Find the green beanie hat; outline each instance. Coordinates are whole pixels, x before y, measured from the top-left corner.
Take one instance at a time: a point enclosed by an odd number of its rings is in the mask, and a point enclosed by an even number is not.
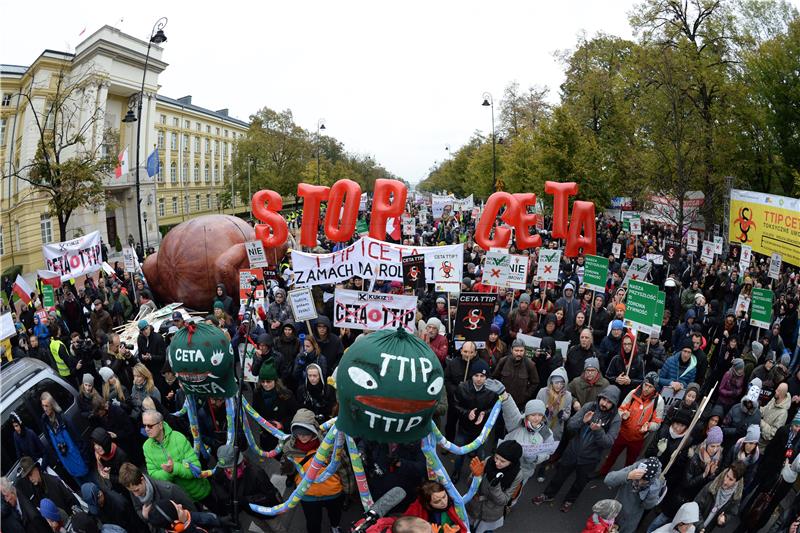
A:
[[[218,300],[216,300],[213,305],[214,309],[224,309],[224,305],[222,301]]]
[[[271,362],[265,362],[261,367],[259,373],[259,381],[273,381],[277,380],[277,372],[273,363]]]

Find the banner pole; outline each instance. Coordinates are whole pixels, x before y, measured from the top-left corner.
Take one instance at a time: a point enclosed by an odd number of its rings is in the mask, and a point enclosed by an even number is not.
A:
[[[592,299],[590,305],[590,310],[588,322],[588,327],[592,330],[591,323],[593,313],[594,303],[596,296],[596,291],[592,289]]]

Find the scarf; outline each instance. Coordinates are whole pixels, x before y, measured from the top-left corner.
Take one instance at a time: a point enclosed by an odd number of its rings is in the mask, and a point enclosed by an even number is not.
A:
[[[146,477],[144,477],[146,491],[144,496],[140,497],[136,496],[137,498],[142,504],[144,506],[152,503],[154,498],[154,488],[150,480]]]
[[[306,454],[317,449],[320,446],[319,439],[316,437],[303,444],[299,439],[295,439],[295,448],[302,452]]]
[[[600,380],[602,376],[600,372],[598,370],[595,374],[595,378],[591,380],[586,377],[585,372],[582,379],[588,384],[593,386],[594,385]]]
[[[274,388],[271,390],[264,390],[262,387],[260,391],[261,397],[267,412],[271,412],[275,405],[278,397],[276,389]]]
[[[724,506],[732,497],[737,486],[735,485],[729,489],[722,488],[721,483],[715,497],[715,502],[706,518],[705,517],[703,528],[707,527],[709,524]]]
[[[484,479],[489,481],[490,485],[496,485],[498,481],[501,487],[504,491],[510,488],[520,469],[519,463],[512,463],[507,467],[503,469],[498,469],[492,457],[490,457],[486,462],[484,474]]]

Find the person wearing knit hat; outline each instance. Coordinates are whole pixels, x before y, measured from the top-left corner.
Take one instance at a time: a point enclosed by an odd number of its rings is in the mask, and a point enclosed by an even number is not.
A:
[[[710,445],[721,445],[723,441],[723,434],[722,430],[719,426],[715,426],[708,430],[705,441],[706,448]]]
[[[260,381],[276,381],[278,377],[273,361],[269,360],[264,363],[260,368],[258,376]]]
[[[584,370],[592,368],[593,369],[600,370],[600,366],[599,359],[595,357],[590,357],[585,360],[584,365]]]
[[[481,374],[484,378],[488,377],[489,372],[489,368],[487,363],[481,359],[478,359],[471,365],[468,373],[468,377],[471,378],[477,374]],[[481,387],[483,384],[481,382]],[[476,386],[477,389],[477,383]]]
[[[441,320],[435,317],[432,317],[427,320],[423,334],[423,339],[434,352],[444,367],[449,350],[449,343],[445,335],[447,331]]]
[[[622,469],[610,472],[604,477],[604,482],[609,488],[618,488],[614,498],[622,504],[622,509],[618,517],[619,533],[634,533],[644,513],[657,505],[666,491],[666,482],[660,475],[662,467],[658,458],[648,457]]]
[[[146,321],[148,320],[140,319],[137,324],[139,331],[141,331],[148,327],[149,323]]]
[[[45,518],[50,526],[54,528],[54,531],[60,531],[57,528],[63,524],[64,518],[61,511],[51,499],[47,498],[43,498],[40,502],[39,509],[43,518]]]
[[[99,368],[98,373],[105,383],[107,383],[113,376],[114,378],[114,373],[112,369],[110,367],[104,366],[104,367]]]
[[[530,305],[531,299],[529,294],[527,293],[522,293],[519,298],[518,300],[520,304],[523,304]]]
[[[616,518],[622,509],[622,504],[616,500],[610,499],[603,499],[595,503],[592,508],[592,513],[585,524],[583,532],[596,532],[603,533],[612,531]]]
[[[572,394],[572,413],[576,412],[585,404],[597,400],[598,394],[608,386],[609,382],[606,378],[602,376],[600,360],[596,357],[589,357],[584,362],[584,367],[582,373],[570,381],[566,389]]]
[[[470,467],[473,477],[482,478],[476,495],[467,505],[467,512],[471,523],[477,526],[471,530],[477,533],[497,530],[503,526],[506,507],[521,484],[522,474],[520,467],[520,460],[524,451],[518,442],[511,440],[505,440],[497,446],[494,455],[485,461],[481,461],[477,458],[473,458]]]
[[[213,305],[213,307],[215,311],[218,309],[225,311],[224,310],[224,304],[222,301],[218,300],[216,300]]]
[[[490,326],[490,334],[493,333],[497,335],[500,335],[501,331],[500,327],[497,324],[493,323]]]
[[[86,373],[88,374],[83,374],[82,380],[82,384],[87,385],[94,386],[94,377],[90,374]]]

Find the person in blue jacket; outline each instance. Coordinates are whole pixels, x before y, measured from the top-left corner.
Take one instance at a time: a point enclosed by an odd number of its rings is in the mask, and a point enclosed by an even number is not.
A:
[[[695,381],[697,363],[697,359],[693,354],[691,346],[683,346],[680,351],[675,353],[666,360],[659,373],[659,385],[662,387],[671,387],[675,393],[687,388],[688,384]]]
[[[25,426],[20,416],[15,412],[11,412],[10,417],[14,431],[13,438],[15,451],[17,459],[27,456],[32,457],[36,462],[41,458],[43,467],[47,466],[48,457],[45,449],[37,434],[31,429]]]

